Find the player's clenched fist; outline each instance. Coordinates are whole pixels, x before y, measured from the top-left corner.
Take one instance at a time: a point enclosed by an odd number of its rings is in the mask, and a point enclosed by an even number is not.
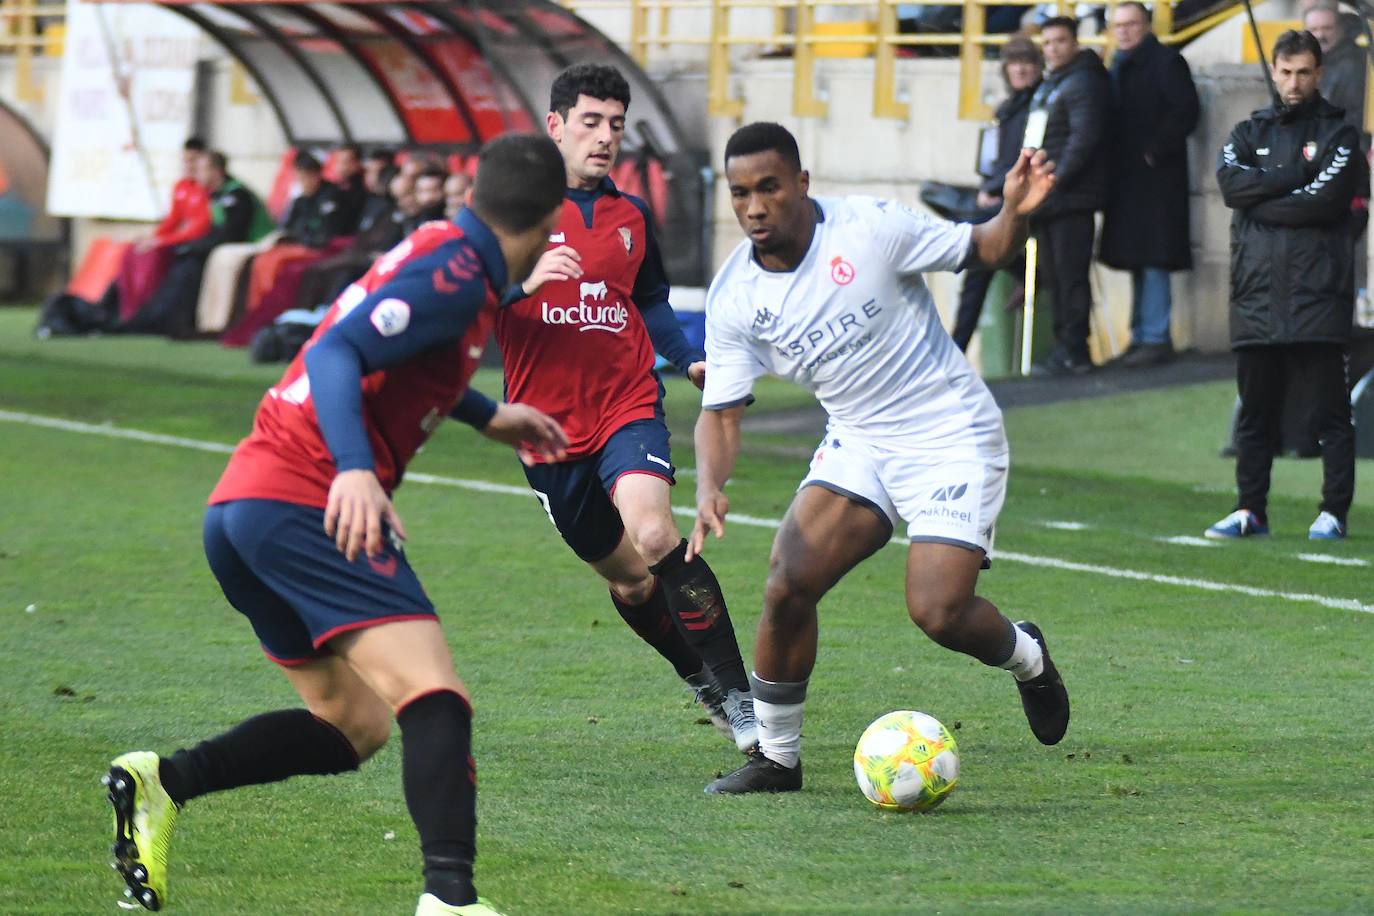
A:
[[[584,274],[580,263],[581,257],[576,250],[569,246],[564,245],[545,252],[540,258],[531,275],[520,285],[526,296],[531,296],[545,283],[552,281],[578,279]]]
[[[325,533],[334,538],[339,549],[351,563],[363,552],[371,558],[383,552],[383,523],[389,526],[394,534],[403,540],[407,537],[401,520],[373,471],[361,469],[340,472],[335,478],[330,488],[324,519]]]
[[[516,447],[518,455],[526,465],[534,465],[534,454],[548,462],[562,462],[567,456],[568,441],[565,433],[556,420],[533,407],[519,403],[501,403],[483,431],[487,437]]]
[[[715,490],[698,494],[698,509],[697,516],[689,542],[685,558],[689,561],[702,552],[708,529],[718,539],[723,538],[725,517],[729,510],[729,500],[721,490]]]

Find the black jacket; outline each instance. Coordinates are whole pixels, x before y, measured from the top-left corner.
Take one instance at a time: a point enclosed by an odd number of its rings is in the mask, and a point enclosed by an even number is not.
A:
[[[1347,341],[1353,322],[1353,266],[1355,235],[1350,202],[1367,188],[1367,176],[1356,130],[1342,119],[1341,111],[1318,96],[1298,109],[1263,108],[1234,128],[1219,157],[1217,177],[1226,205],[1234,210],[1231,229],[1230,324],[1232,348],[1260,345]]]
[[[1020,155],[1032,98],[1039,84],[1036,85],[1012,94],[999,105],[994,114],[998,132],[997,141],[997,157],[992,169],[993,173],[985,179],[981,186],[981,191],[1000,198],[1006,174],[1015,164]]]
[[[1362,130],[1363,120],[1367,56],[1365,49],[1359,47],[1350,38],[1323,55],[1320,94],[1335,107],[1343,109],[1346,122]]]
[[[1110,183],[1099,256],[1106,265],[1125,270],[1148,267],[1178,270],[1191,267],[1188,165],[1186,139],[1199,120],[1199,99],[1186,60],[1149,34],[1137,48],[1116,54],[1111,71],[1114,94],[1109,142]]]
[[[190,254],[205,257],[218,245],[230,243],[241,243],[249,240],[262,205],[253,193],[233,176],[227,176],[223,185],[211,195],[212,211],[212,230],[204,236],[177,248],[177,254]],[[271,219],[264,212],[261,219]]]
[[[342,209],[340,193],[335,186],[327,182],[321,182],[319,189],[312,195],[299,195],[292,202],[282,226],[285,236],[291,240],[313,248],[322,248],[334,237],[350,233],[353,227],[344,222],[348,214]]]
[[[1030,118],[1038,111],[1045,111],[1046,121],[1043,142],[1039,145],[1056,164],[1056,186],[1033,217],[1044,218],[1066,213],[1101,210],[1106,203],[1108,180],[1106,133],[1110,96],[1109,76],[1096,52],[1084,48],[1064,66],[1048,74],[1033,96]]]

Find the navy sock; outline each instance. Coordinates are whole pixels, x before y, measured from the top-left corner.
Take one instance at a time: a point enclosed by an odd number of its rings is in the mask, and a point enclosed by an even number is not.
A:
[[[354,747],[336,727],[303,709],[289,709],[265,713],[246,720],[225,733],[161,759],[160,777],[165,790],[177,805],[204,794],[243,786],[275,782],[297,775],[327,775],[356,770],[360,762]]]
[[[447,688],[423,695],[402,706],[396,717],[401,731],[403,752],[403,785],[408,808],[419,834],[424,865],[425,890],[449,905],[462,906],[476,902],[477,896],[473,881],[473,866],[475,858],[476,802],[475,764],[471,752],[471,710],[464,698]]]
[[[661,580],[656,580],[654,590],[648,600],[641,604],[635,605],[628,604],[611,591],[610,596],[614,606],[622,618],[636,634],[672,664],[678,676],[685,679],[700,672],[704,664],[699,654],[687,641],[675,623],[667,602],[665,590]]]
[[[689,562],[685,559],[687,542],[684,538],[675,549],[649,569],[660,577],[668,607],[688,642],[696,651],[724,690],[749,691],[749,681],[742,662],[732,622],[718,581],[704,558],[698,555]]]

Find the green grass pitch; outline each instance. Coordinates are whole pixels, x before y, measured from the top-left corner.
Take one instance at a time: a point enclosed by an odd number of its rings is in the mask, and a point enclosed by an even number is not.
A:
[[[412,536],[409,555],[436,604],[476,706],[475,751],[480,779],[478,887],[505,910],[518,914],[1029,913],[1368,912],[1374,909],[1374,613],[1374,567],[1302,561],[1299,553],[1374,564],[1374,507],[1365,460],[1348,543],[1318,546],[1304,539],[1320,483],[1317,463],[1284,461],[1275,468],[1274,536],[1264,542],[1195,547],[1162,539],[1197,535],[1230,508],[1231,463],[1216,458],[1234,388],[1219,383],[1008,412],[1014,469],[996,546],[1009,555],[981,579],[981,591],[1007,612],[1042,624],[1074,698],[1074,721],[1062,746],[1044,749],[1029,735],[1010,678],[928,643],[906,620],[901,591],[904,551],[892,546],[858,569],[821,606],[821,648],[805,721],[806,790],[789,797],[708,799],[701,786],[740,758],[693,710],[667,667],[620,622],[595,578],[562,544],[533,498],[407,483],[396,500]],[[207,572],[198,539],[203,502],[224,464],[224,455],[0,421],[0,913],[113,913],[121,882],[107,867],[108,809],[97,781],[111,755],[135,748],[171,751],[294,698]],[[355,775],[308,779],[203,798],[187,806],[172,849],[171,914],[406,914],[419,894],[417,842],[402,799],[395,741]],[[32,341],[33,309],[0,311],[0,409],[231,444],[246,432],[256,401],[281,368],[248,366],[244,353],[154,340]],[[852,746],[871,719],[899,707],[925,710],[955,729],[964,761],[960,787],[928,815],[881,814],[861,798],[851,771]],[[786,507],[820,430],[746,434],[746,453],[730,489],[735,512],[776,519]],[[758,612],[772,532],[735,523],[707,552],[724,586],[747,657]],[[455,423],[443,427],[412,467],[416,472],[524,486],[512,455]],[[690,469],[694,392],[669,381],[677,464]],[[806,395],[765,383],[755,413],[799,407]],[[1120,576],[1122,570],[1218,583],[1221,590]],[[674,502],[692,503],[689,478]]]

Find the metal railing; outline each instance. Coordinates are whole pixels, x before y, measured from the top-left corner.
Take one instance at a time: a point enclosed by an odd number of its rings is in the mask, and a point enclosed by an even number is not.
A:
[[[825,117],[829,104],[815,93],[815,71],[818,46],[846,44],[869,47],[874,69],[873,116],[906,120],[910,108],[897,97],[896,62],[901,48],[957,48],[960,64],[960,118],[985,119],[991,113],[982,95],[982,65],[986,49],[1002,45],[1011,36],[986,32],[986,15],[988,6],[1044,6],[1037,0],[965,0],[961,3],[915,0],[910,6],[963,7],[960,32],[907,34],[899,31],[896,1],[876,0],[559,0],[564,7],[578,14],[605,11],[628,13],[629,34],[612,35],[641,66],[649,63],[651,48],[665,49],[671,46],[704,46],[708,77],[708,105],[711,115],[739,117],[743,103],[731,95],[732,50],[750,46],[759,52],[790,56],[793,70],[793,113],[800,117]],[[1172,4],[1158,1],[1153,7],[1153,30],[1163,43],[1176,44],[1191,39],[1237,14],[1243,8],[1237,4],[1175,31]],[[857,8],[869,15],[870,32],[837,34],[816,21],[817,8]],[[732,27],[732,10],[772,9],[772,30],[767,34],[738,34]],[[673,29],[671,18],[674,11],[709,10],[709,29],[706,34],[679,34]],[[1111,36],[1109,31],[1079,40],[1086,45],[1102,46],[1110,54]],[[1075,4],[1072,0],[1054,0],[1060,14],[1071,15]],[[1119,0],[1105,2],[1108,20]],[[652,27],[653,13],[658,13],[657,29]]]
[[[66,10],[65,4],[32,0],[0,0],[0,54],[13,54],[16,62],[15,94],[20,101],[41,101],[41,87],[33,78],[33,57],[39,53],[61,53]]]

